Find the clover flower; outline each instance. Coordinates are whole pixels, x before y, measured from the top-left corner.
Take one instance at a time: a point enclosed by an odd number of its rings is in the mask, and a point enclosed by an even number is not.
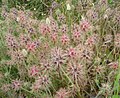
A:
[[[23,54],[20,50],[16,51],[12,51],[11,54],[11,58],[14,62],[18,64],[22,64],[25,59],[25,58]]]
[[[60,88],[56,93],[55,98],[69,98],[70,96],[70,92],[63,88]]]
[[[45,75],[46,76],[41,76],[37,79],[36,79],[34,84],[32,86],[32,90],[41,90],[39,89],[44,90],[46,89],[50,86],[51,82],[49,77]]]
[[[58,40],[58,34],[56,33],[51,33],[50,36],[51,39],[55,44]]]
[[[68,45],[70,41],[69,36],[65,34],[64,33],[61,37],[61,41],[62,45]]]
[[[90,47],[94,47],[99,41],[99,38],[97,34],[92,34],[94,35],[89,36],[85,42],[85,45]]]
[[[32,39],[28,36],[30,35],[24,34],[20,34],[19,39],[19,40],[21,47],[26,47],[26,46],[31,40]]]
[[[53,68],[60,70],[62,64],[63,65],[66,61],[66,55],[65,55],[63,50],[60,48],[56,47],[52,49],[51,52],[51,60],[53,64],[55,67]]]
[[[9,49],[13,48],[11,49],[15,50],[19,48],[18,42],[15,37],[11,34],[7,34],[6,37],[6,42]]]
[[[64,14],[62,14],[64,13],[60,14],[57,16],[57,20],[61,23],[64,23],[62,24],[66,23],[66,18]]]
[[[41,66],[41,70],[46,73],[50,71],[51,71],[52,67],[52,65],[50,61],[48,60],[44,60],[43,62],[42,60]]]
[[[10,92],[11,86],[10,84],[9,84],[3,84],[0,89],[4,92],[7,93],[9,90]]]
[[[82,38],[82,35],[80,31],[74,31],[73,33],[72,31],[72,36],[74,41],[76,42],[80,42],[82,40],[81,36]]]
[[[60,27],[60,32],[63,33],[67,33],[68,31],[68,26],[66,24],[62,24]]]
[[[91,20],[89,21],[94,21],[98,19],[98,13],[93,9],[89,9],[91,10],[88,10],[86,14],[88,18],[89,19]]]
[[[91,25],[89,21],[85,19],[82,19],[80,22],[80,27],[83,32],[89,32],[87,31],[91,30]]]
[[[36,49],[36,45],[38,45],[34,42],[29,42],[26,47],[28,51],[34,52]]]
[[[29,68],[28,73],[30,77],[34,77],[38,76],[39,72],[39,70],[37,66],[33,66]]]
[[[76,59],[77,57],[77,50],[75,48],[71,47],[67,49],[66,54],[70,59]]]
[[[43,35],[45,36],[46,35],[49,33],[50,33],[50,29],[48,25],[44,23],[40,23],[39,28],[39,32]]]
[[[80,63],[76,62],[72,61],[74,62],[69,62],[67,71],[68,73],[68,74],[74,82],[76,85],[76,81],[78,85],[79,83],[80,87],[84,87],[86,84],[87,79],[86,81],[86,79],[85,66],[81,65]]]
[[[119,62],[112,62],[107,65],[111,66],[109,67],[113,69],[118,69],[119,64],[117,63]]]
[[[76,48],[78,52],[79,56],[79,57],[84,63],[88,64],[92,62],[94,56],[94,52],[92,48],[91,50],[91,48],[84,45],[78,45]]]
[[[120,34],[118,32],[116,35],[115,33],[114,43],[115,47],[120,48]]]
[[[17,91],[21,88],[22,84],[23,83],[19,80],[13,80],[11,85],[14,90]]]

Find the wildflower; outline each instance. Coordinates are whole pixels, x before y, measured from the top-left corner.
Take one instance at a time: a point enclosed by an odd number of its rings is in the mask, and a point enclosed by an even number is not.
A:
[[[30,67],[30,69],[28,71],[30,77],[33,77],[38,76],[39,71],[37,66],[34,66]]]
[[[72,26],[72,32],[80,32],[80,28],[78,24],[74,23]]]
[[[71,8],[70,4],[65,5],[67,6],[67,10],[70,11],[71,9]]]
[[[9,84],[3,84],[0,89],[6,93],[9,91],[10,91],[11,85]]]
[[[22,82],[19,80],[13,80],[12,83],[12,88],[16,91],[18,91],[22,85]]]
[[[37,34],[36,33],[36,31],[34,27],[30,26],[28,26],[27,29],[28,34],[33,35]]]
[[[105,91],[101,93],[106,96],[113,94],[112,93],[112,88],[110,83],[102,83],[102,87],[100,89],[101,91]]]
[[[68,35],[64,34],[61,36],[61,41],[63,45],[67,45],[69,43],[70,39],[69,39]]]
[[[65,24],[64,24],[60,26],[60,32],[65,33],[69,32],[68,31],[68,26]]]
[[[115,47],[120,48],[120,34],[118,32],[116,35],[115,33],[114,43]]]
[[[17,63],[21,64],[24,60],[24,56],[21,52],[20,50],[16,51],[15,51],[11,53],[11,57],[14,62]]]
[[[58,31],[58,24],[56,20],[54,19],[52,19],[54,18],[50,16],[49,18],[50,22],[50,33],[57,33]]]
[[[69,92],[65,89],[64,88],[60,88],[56,93],[55,98],[68,98],[72,95],[69,94],[71,93]]]
[[[52,33],[51,36],[51,38],[53,42],[56,42],[58,38],[58,34],[56,33]]]
[[[75,59],[77,57],[77,53],[75,48],[70,47],[69,49],[68,49],[66,54],[67,54],[69,58],[71,58]]]
[[[113,39],[113,35],[111,34],[106,34],[106,35],[104,39],[104,43],[106,44],[111,43]]]
[[[82,19],[80,23],[80,27],[83,32],[87,32],[91,29],[91,25],[88,20],[84,19]]]
[[[100,74],[105,72],[105,66],[104,66],[98,65],[100,66],[95,66],[95,72],[99,73]]]
[[[51,70],[52,66],[51,62],[49,60],[45,60],[41,63],[41,67],[42,71],[47,72]]]
[[[32,90],[40,90],[38,89],[46,90],[44,89],[48,88],[51,83],[51,82],[49,77],[45,75],[46,76],[42,76],[40,77],[36,80],[35,81],[35,82],[32,86]]]
[[[18,11],[18,16],[20,19],[20,23],[24,22],[25,20],[26,22],[27,17],[25,15],[24,11]]]
[[[26,10],[25,13],[26,17],[29,17],[30,20],[34,20],[36,19],[32,19],[33,16],[33,12],[29,11],[31,10]]]
[[[15,37],[11,34],[7,34],[6,37],[6,41],[9,49],[11,49],[12,47],[13,50],[18,49],[19,46],[17,41]]]
[[[34,84],[33,82],[31,89],[36,92],[37,91],[41,88],[40,87],[39,82],[35,82]]]
[[[12,8],[11,7],[10,12],[17,16],[18,14],[18,10],[16,8]]]
[[[50,33],[50,29],[48,25],[44,23],[41,23],[39,26],[39,30],[41,34],[45,36],[46,34]]]
[[[118,13],[117,11],[114,17],[115,22],[118,24],[120,24],[120,10]]]
[[[92,60],[94,55],[94,51],[89,47],[81,45],[79,45],[75,48],[78,49],[78,53],[81,60],[83,60],[84,63],[91,63]]]
[[[86,78],[85,71],[85,67],[77,62],[69,62],[67,71],[69,75],[72,79],[74,82],[75,84],[76,82],[79,83],[80,86],[84,87],[86,84]]]
[[[61,23],[65,24],[66,22],[66,18],[64,14],[62,14],[64,13],[60,14],[57,16],[57,20]]]
[[[27,50],[29,51],[33,51],[31,52],[35,51],[36,47],[34,42],[29,42],[27,45]]]
[[[100,4],[105,5],[103,4],[107,4],[108,1],[106,0],[100,0]]]
[[[19,41],[21,46],[25,47],[30,41],[31,39],[28,35],[24,34],[21,34],[19,38],[20,38]]]
[[[52,7],[51,5],[52,9],[53,9],[57,8],[59,4],[55,1],[53,2],[52,3]]]
[[[118,64],[119,66],[118,62],[112,62],[107,65],[111,66],[109,67],[113,69],[118,69]]]
[[[51,26],[53,27],[58,26],[58,24],[56,20],[51,16],[49,16],[50,23],[50,27]]]
[[[33,41],[33,43],[35,46],[35,48],[38,48],[40,45],[40,41],[37,39]]]
[[[77,31],[73,31],[75,32],[72,32],[72,36],[74,41],[77,42],[75,41],[80,41],[81,39],[81,32]]]
[[[92,36],[88,37],[88,38],[85,43],[85,45],[92,47],[98,43],[99,42],[99,38],[98,35],[94,34]]]
[[[89,20],[90,19],[92,21],[99,19],[98,18],[98,14],[95,10],[94,12],[94,9],[92,9],[88,10],[88,12],[86,14]]]
[[[53,64],[55,67],[55,69],[60,69],[62,64],[64,64],[66,60],[66,57],[63,50],[60,48],[56,47],[52,49],[51,54],[51,60]]]
[[[4,18],[8,17],[8,14],[6,10],[4,8],[1,13],[1,16]]]
[[[37,25],[38,27],[39,21],[38,20],[29,18],[27,21],[27,24],[30,29],[30,27],[35,28]]]

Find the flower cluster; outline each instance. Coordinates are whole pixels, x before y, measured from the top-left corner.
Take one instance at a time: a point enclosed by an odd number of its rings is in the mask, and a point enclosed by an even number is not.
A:
[[[97,3],[85,1],[87,2],[79,2],[75,6],[68,0],[65,7],[64,4],[60,4],[61,7],[57,8],[59,4],[57,2],[53,2],[52,7],[52,13],[46,17],[40,20],[37,19],[31,11],[21,10],[17,10],[16,8],[12,8],[8,13],[4,8],[2,12],[2,17],[4,18],[5,32],[1,38],[0,36],[0,40],[3,39],[5,48],[5,57],[0,57],[0,70],[2,70],[3,77],[0,80],[0,86],[2,84],[1,91],[6,92],[14,93],[27,94],[35,97],[45,98],[44,95],[45,94],[51,97],[58,98],[71,98],[71,96],[74,98],[90,98],[90,97],[94,91],[96,96],[100,94],[98,93],[101,89],[105,90],[104,97],[108,98],[112,92],[108,93],[109,89],[112,89],[114,83],[112,79],[115,76],[111,76],[112,73],[116,73],[119,69],[118,62],[120,51],[120,41],[119,24],[120,22],[119,11],[110,7],[107,0],[101,0]],[[76,11],[79,6],[81,9],[80,13]],[[110,86],[104,83],[112,81]],[[74,91],[74,94],[69,94]],[[112,14],[113,11],[116,14]],[[2,50],[0,45],[0,51]],[[25,82],[28,85],[24,85]],[[76,19],[76,14],[78,15]]]

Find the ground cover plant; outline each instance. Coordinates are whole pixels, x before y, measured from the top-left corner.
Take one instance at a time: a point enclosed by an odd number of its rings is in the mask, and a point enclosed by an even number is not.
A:
[[[96,1],[88,0],[85,1],[81,0],[68,0],[61,3],[56,1],[52,2],[52,4],[47,15],[45,15],[39,20],[32,11],[14,8],[7,10],[5,6],[2,7],[0,26],[1,26],[0,37],[0,97],[3,98],[119,98],[120,90],[119,79],[120,81],[120,1],[100,0]]]

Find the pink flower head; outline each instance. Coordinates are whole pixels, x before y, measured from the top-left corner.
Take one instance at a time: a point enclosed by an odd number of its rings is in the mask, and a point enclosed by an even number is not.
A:
[[[112,69],[118,69],[118,62],[112,62],[108,64]]]
[[[92,45],[94,43],[94,39],[90,38],[87,40],[88,45]]]
[[[95,45],[98,41],[96,40],[100,40],[99,39],[97,35],[93,35],[89,37],[88,38],[85,43],[87,45],[91,47]]]
[[[47,86],[48,88],[50,83],[51,84],[50,78],[49,77],[45,75],[46,76],[40,76],[37,80],[36,78],[34,85],[33,83],[32,88],[33,90],[46,89]]]
[[[30,66],[29,72],[28,72],[31,78],[32,77],[37,76],[39,72],[38,67],[36,66],[32,66],[31,68]]]
[[[68,25],[64,24],[60,26],[60,32],[65,33],[69,32],[68,31]]]
[[[21,86],[21,81],[19,80],[13,80],[12,84],[12,88],[15,90],[19,90],[22,85]]]
[[[43,23],[41,23],[39,28],[40,32],[42,35],[46,35],[46,34],[50,33],[50,29],[47,24]]]
[[[82,31],[87,32],[89,29],[90,31],[91,26],[89,22],[87,21],[89,20],[83,19],[82,19],[80,23],[80,27]]]
[[[73,31],[73,39],[78,40],[80,39],[81,33],[79,31],[75,31],[74,33]]]
[[[115,34],[114,42],[115,46],[115,47],[120,48],[120,33],[116,33],[118,34]]]
[[[80,29],[79,25],[75,23],[72,25],[72,31],[79,31]]]
[[[75,58],[76,56],[76,52],[75,48],[72,48],[72,47],[68,49],[67,53],[70,58]]]
[[[23,46],[27,45],[30,40],[30,37],[28,35],[22,34],[20,36],[20,44]]]
[[[100,0],[100,3],[103,4],[107,4],[108,1],[106,0]]]
[[[64,88],[60,88],[56,93],[55,98],[68,98],[72,95],[69,94],[71,93],[69,92],[65,89]]]
[[[70,40],[68,36],[69,35],[63,34],[61,37],[61,41],[63,45],[64,45],[68,44]]]
[[[31,42],[27,44],[27,50],[30,51],[35,51],[36,47],[35,43],[33,42]]]
[[[31,89],[36,92],[37,91],[39,90],[41,85],[40,86],[39,82],[35,82],[34,85],[33,83]]]
[[[58,38],[58,37],[57,33],[52,33],[51,36],[52,41],[56,42]]]
[[[19,47],[18,42],[15,37],[11,34],[7,34],[6,37],[6,42],[8,46],[8,48],[9,48],[12,49],[10,48],[14,49],[18,49]]]
[[[26,17],[24,12],[23,11],[19,11],[18,13],[20,20],[20,22],[22,22],[26,20]]]

